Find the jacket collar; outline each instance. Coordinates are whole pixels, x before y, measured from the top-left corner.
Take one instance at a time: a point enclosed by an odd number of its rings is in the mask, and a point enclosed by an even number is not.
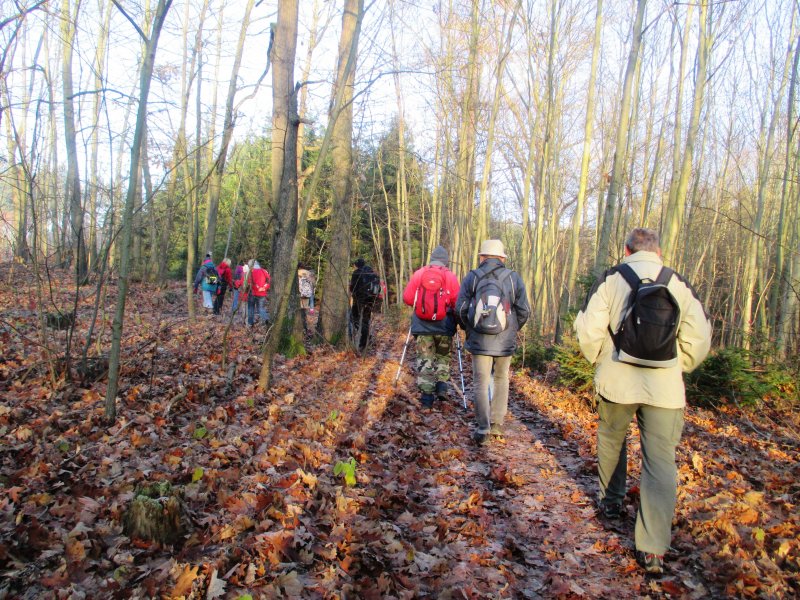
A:
[[[626,257],[625,256],[621,263],[652,262],[660,265],[664,265],[662,259],[656,252],[646,251],[639,251]]]
[[[483,268],[485,267],[489,269],[499,266],[504,266],[503,262],[497,258],[488,258],[481,262],[478,268]]]

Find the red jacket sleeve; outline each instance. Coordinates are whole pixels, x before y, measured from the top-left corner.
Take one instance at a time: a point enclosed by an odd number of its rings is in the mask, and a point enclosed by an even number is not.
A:
[[[460,284],[455,274],[448,270],[447,275],[446,283],[448,292],[450,296],[450,306],[455,306],[456,302],[460,289]]]
[[[415,294],[419,286],[421,277],[422,269],[415,271],[403,292],[403,301],[406,305],[413,306],[415,299]]]

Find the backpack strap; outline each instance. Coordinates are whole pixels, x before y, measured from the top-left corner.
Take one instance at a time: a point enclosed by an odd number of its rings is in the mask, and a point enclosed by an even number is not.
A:
[[[636,293],[642,281],[631,266],[626,263],[620,263],[610,269],[610,273],[619,273],[625,280],[631,289],[625,308],[622,314],[625,315],[627,311],[632,305],[634,301]],[[615,349],[619,352],[619,345],[617,339],[617,334],[612,328],[609,322],[607,329],[613,342]]]
[[[654,283],[666,286],[669,282],[674,272],[672,269],[663,266],[660,272]]]
[[[472,289],[473,297],[475,292],[480,281],[487,277],[491,275],[500,283],[505,277],[502,279],[496,276],[495,272],[506,267],[501,264],[486,272],[481,272],[480,269],[476,269],[472,270],[476,273],[476,277],[473,284],[473,291]],[[508,274],[510,274],[511,270],[508,270]]]
[[[641,282],[641,280],[631,266],[625,263],[621,263],[613,268],[612,271],[616,272],[623,276],[623,277],[634,292],[637,290]]]

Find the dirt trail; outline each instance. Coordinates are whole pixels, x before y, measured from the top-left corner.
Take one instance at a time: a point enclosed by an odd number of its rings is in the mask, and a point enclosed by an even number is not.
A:
[[[691,589],[671,575],[657,581],[645,579],[633,560],[631,523],[606,524],[596,516],[593,499],[596,485],[591,455],[575,441],[565,441],[558,425],[535,407],[544,403],[526,376],[514,376],[505,436],[480,448],[471,442],[473,409],[464,410],[456,393],[448,403],[437,402],[432,410],[421,409],[414,384],[412,343],[409,360],[396,390],[378,389],[368,402],[382,406],[382,413],[365,435],[364,446],[370,488],[381,493],[367,519],[379,521],[381,530],[393,530],[392,543],[398,541],[413,552],[417,569],[412,568],[414,595],[454,597],[592,597],[637,598],[646,593],[660,595],[665,589],[690,597]],[[359,377],[374,379],[375,369],[393,371],[401,350],[396,338],[379,336],[375,349],[377,357],[358,360]],[[386,544],[376,543],[367,554],[382,567],[403,566],[392,565],[392,553]],[[701,584],[693,584],[699,598],[707,592]],[[458,382],[457,363],[454,359],[453,381]]]
[[[800,463],[786,431],[773,425],[774,439],[753,433],[768,430],[763,422],[744,429],[736,414],[691,409],[679,455],[680,489],[669,574],[657,581],[645,578],[632,559],[637,452],[635,431],[631,437],[630,501],[626,520],[612,525],[595,515],[594,416],[581,398],[520,373],[514,373],[505,437],[480,448],[472,442],[473,416],[456,393],[430,410],[421,408],[413,370],[413,343],[398,384],[393,383],[405,337],[381,315],[376,318],[374,342],[367,355],[320,346],[305,356],[275,362],[274,388],[264,395],[256,391],[263,331],[234,327],[229,338],[229,364],[223,367],[213,318],[191,321],[169,302],[151,303],[142,292],[127,340],[117,423],[110,427],[102,421],[104,382],[51,390],[41,362],[20,335],[0,331],[0,342],[9,345],[1,366],[0,464],[0,597],[215,598],[322,598],[326,599],[431,598],[616,598],[790,597],[798,588],[796,562]],[[173,548],[127,538],[121,526],[125,509],[137,486],[148,480],[166,480],[182,490],[187,511],[186,541]],[[20,315],[13,323],[14,331],[35,332],[35,317]],[[452,358],[452,381],[458,382],[457,360]],[[17,373],[30,373],[23,386]]]

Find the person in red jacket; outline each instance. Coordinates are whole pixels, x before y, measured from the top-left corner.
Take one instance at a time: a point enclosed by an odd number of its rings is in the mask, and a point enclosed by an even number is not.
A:
[[[217,266],[217,270],[219,277],[219,284],[213,304],[213,314],[219,315],[222,307],[227,289],[233,287],[232,273],[230,268],[231,260],[227,257]]]
[[[421,403],[426,407],[431,408],[436,397],[442,400],[446,399],[450,374],[450,357],[452,338],[456,333],[456,322],[453,311],[460,287],[457,277],[447,267],[450,259],[445,248],[438,246],[432,252],[429,265],[420,268],[412,276],[403,293],[403,303],[414,307],[410,333],[414,335],[417,354],[416,364],[418,373],[417,384],[421,392]]]
[[[248,296],[248,325],[252,327],[255,321],[255,313],[258,311],[260,319],[263,323],[269,323],[269,316],[266,306],[267,292],[270,286],[271,279],[269,273],[260,266],[259,262],[255,260],[251,271],[249,275]]]

